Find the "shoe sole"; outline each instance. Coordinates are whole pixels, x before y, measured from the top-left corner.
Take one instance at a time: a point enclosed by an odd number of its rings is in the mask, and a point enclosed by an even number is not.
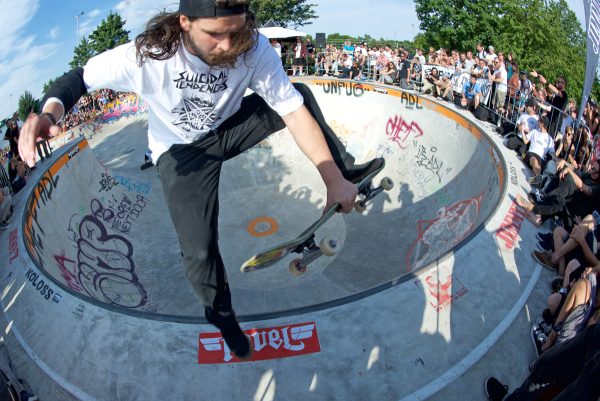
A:
[[[549,265],[543,262],[539,259],[538,258],[534,252],[531,253],[533,259],[539,264],[548,269],[554,272],[557,272],[557,268],[555,266]]]

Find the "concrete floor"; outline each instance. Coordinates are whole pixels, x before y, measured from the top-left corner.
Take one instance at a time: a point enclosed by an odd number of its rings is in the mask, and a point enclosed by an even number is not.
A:
[[[535,231],[513,207],[514,194],[528,190],[525,169],[490,128],[459,111],[382,86],[307,79],[330,125],[360,162],[382,154],[387,163],[384,173],[397,183],[387,198],[381,195],[365,215],[336,216],[316,237],[331,235],[343,242],[342,252],[332,258],[320,258],[303,277],[296,278],[287,273],[287,260],[264,271],[241,274],[237,267],[254,253],[298,234],[318,216],[324,203],[324,187],[310,162],[295,148],[286,132],[276,133],[265,143],[224,165],[220,189],[220,247],[228,270],[235,306],[247,330],[254,330],[254,346],[266,345],[258,360],[250,363],[197,363],[228,359],[227,351],[209,339],[214,328],[202,324],[199,305],[185,280],[177,240],[166,210],[155,168],[139,171],[147,144],[145,116],[133,117],[83,132],[90,141],[67,146],[39,166],[25,190],[14,198],[19,217],[0,236],[7,245],[0,250],[0,259],[9,261],[2,286],[2,303],[7,324],[6,336],[16,368],[44,400],[84,399],[125,400],[147,399],[374,400],[420,399],[459,400],[483,399],[483,379],[493,374],[513,386],[522,381],[535,354],[528,335],[531,322],[542,311],[551,275],[535,264],[529,254],[534,247]],[[274,228],[263,217],[279,223],[271,235],[260,237],[255,234]],[[17,257],[11,244],[18,242]],[[129,201],[138,206],[133,213]]]

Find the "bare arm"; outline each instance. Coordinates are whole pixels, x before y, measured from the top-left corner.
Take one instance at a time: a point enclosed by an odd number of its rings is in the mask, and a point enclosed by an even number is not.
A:
[[[328,209],[335,203],[340,203],[343,212],[347,213],[351,211],[357,194],[357,190],[356,186],[345,179],[334,161],[324,136],[319,126],[306,107],[302,106],[294,112],[282,117],[283,120],[290,131],[296,143],[302,151],[311,161],[317,168],[327,188],[327,203],[324,210]]]

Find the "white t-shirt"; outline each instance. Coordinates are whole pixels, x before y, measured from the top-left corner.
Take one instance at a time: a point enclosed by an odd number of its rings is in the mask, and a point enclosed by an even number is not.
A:
[[[494,78],[500,78],[501,82],[497,82],[497,90],[501,91],[502,92],[506,92],[508,88],[507,86],[508,76],[507,71],[503,65],[501,65],[494,73]]]
[[[275,44],[271,46],[274,48],[279,58],[281,58],[281,44],[279,43],[275,43]]]
[[[529,132],[540,129],[539,128],[539,118],[538,114],[530,115],[526,113],[522,113],[524,114],[521,114],[517,122],[518,127],[519,126],[525,123],[526,125],[526,131]]]
[[[534,153],[538,155],[544,160],[548,152],[554,150],[554,142],[552,138],[548,133],[544,133],[536,129],[530,131],[526,136],[529,142],[529,147],[528,151]]]
[[[281,61],[265,36],[260,34],[256,48],[239,57],[234,68],[218,68],[209,66],[192,54],[182,45],[174,56],[166,60],[146,59],[141,67],[137,66],[135,44],[131,42],[112,49],[90,59],[84,68],[84,81],[88,91],[105,88],[138,93],[150,107],[148,111],[148,140],[154,162],[174,144],[190,143],[204,136],[219,126],[239,109],[247,87],[260,96],[282,117],[302,107],[303,98],[295,89],[281,66]]]

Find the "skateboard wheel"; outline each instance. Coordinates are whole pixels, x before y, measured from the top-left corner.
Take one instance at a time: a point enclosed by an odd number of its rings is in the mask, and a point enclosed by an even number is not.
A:
[[[388,177],[383,177],[380,184],[382,188],[386,191],[387,191],[391,190],[394,186],[394,184],[392,180]]]
[[[289,267],[289,271],[292,275],[297,276],[299,276],[305,273],[307,269],[307,266],[303,264],[301,259],[295,259],[290,262]]]
[[[354,205],[355,212],[362,213],[366,210],[366,203],[365,205],[363,201],[356,201]]]
[[[319,246],[322,253],[327,256],[334,256],[338,251],[338,244],[336,240],[332,238],[326,237],[320,241]]]

